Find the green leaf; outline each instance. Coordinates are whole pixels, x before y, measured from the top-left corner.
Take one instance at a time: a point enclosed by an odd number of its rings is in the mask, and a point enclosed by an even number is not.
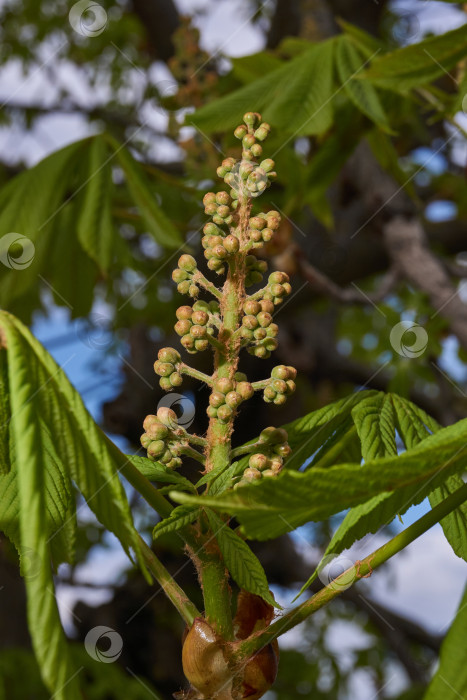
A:
[[[359,110],[386,131],[391,132],[389,123],[376,90],[370,82],[355,79],[365,66],[369,58],[360,50],[358,45],[348,36],[342,35],[336,45],[336,63],[339,77],[347,95]]]
[[[107,133],[106,138],[115,151],[115,156],[124,172],[129,190],[150,232],[158,243],[169,248],[177,248],[183,243],[179,232],[161,209],[156,202],[154,193],[147,181],[141,164],[135,160],[128,150]]]
[[[236,534],[232,531],[230,527],[211,511],[206,510],[211,528],[214,532],[226,566],[237,585],[249,592],[261,597],[272,606],[280,608],[271,594],[264,569],[256,556],[245,542]]]
[[[287,469],[299,469],[310,456],[314,454],[335,431],[340,425],[346,421],[351,412],[352,408],[360,402],[378,393],[374,391],[361,391],[310,413],[303,417],[283,426],[287,430],[289,443],[293,450],[292,454],[287,463]]]
[[[112,176],[109,162],[112,158],[106,142],[102,137],[95,137],[92,142],[89,149],[87,167],[88,175],[81,209],[77,224],[77,232],[78,238],[84,250],[97,264],[103,272],[107,272],[112,262],[116,232],[113,225],[111,210]]]
[[[230,129],[236,126],[244,113],[253,109],[261,112],[264,118],[274,126],[294,135],[321,134],[331,125],[333,112],[332,100],[334,92],[333,81],[333,64],[334,38],[318,44],[311,44],[309,48],[291,61],[243,87],[206,105],[187,117],[187,124],[192,124],[202,131],[210,132]]]
[[[10,410],[9,395],[8,376],[7,355],[6,351],[0,347],[0,476],[9,473],[11,467],[10,458],[10,445],[9,422]]]
[[[74,700],[80,698],[76,676],[71,663],[56,604],[50,560],[66,556],[72,544],[70,539],[74,517],[74,500],[72,496],[72,481],[76,484],[99,521],[119,539],[127,553],[134,551],[145,571],[139,551],[140,538],[133,526],[129,505],[117,473],[127,459],[100,430],[86,410],[79,395],[54,361],[23,324],[6,312],[0,312],[1,340],[7,351],[10,398],[11,472],[1,478],[8,487],[2,491],[2,517],[7,518],[11,535],[14,530],[14,512],[15,506],[19,517],[16,530],[28,597],[28,617],[34,650],[45,682],[58,700]]]
[[[467,587],[466,587],[455,618],[443,643],[441,649],[439,667],[428,688],[423,700],[457,700],[466,696],[467,692],[467,666],[465,656],[465,631],[467,627]]]
[[[467,561],[467,503],[464,503],[443,519],[440,522],[445,536],[457,556]],[[429,496],[430,503],[433,508],[464,484],[464,481],[460,475],[453,475],[443,484],[432,492]]]
[[[176,508],[171,512],[170,516],[160,521],[153,529],[153,539],[170,532],[175,532],[195,521],[198,516],[199,509],[197,506],[189,505],[190,506],[183,505]]]
[[[263,51],[255,54],[233,58],[231,59],[232,65],[232,75],[245,85],[257,79],[276,69],[282,67],[283,62],[272,53],[267,51]]]
[[[159,462],[154,462],[145,457],[137,455],[126,455],[127,459],[149,480],[164,483],[175,484],[178,488],[196,493],[196,489],[193,483],[173,469],[168,468],[167,466]]]
[[[442,484],[448,476],[464,470],[467,453],[467,418],[430,436],[417,447],[399,456],[389,457],[369,461],[362,466],[358,464],[345,464],[323,469],[315,467],[303,473],[285,470],[278,476],[240,487],[233,492],[227,492],[216,498],[207,496],[197,497],[175,492],[171,495],[177,502],[207,506],[236,516],[242,525],[243,530],[248,537],[261,540],[271,539],[294,529],[310,521],[319,521],[350,507],[355,506],[383,493],[406,489],[408,503],[417,503],[431,490]]]
[[[391,396],[381,392],[375,396],[367,398],[352,409],[352,417],[355,423],[361,443],[363,460],[368,461],[380,457],[396,455],[397,451],[395,439],[395,416]]]
[[[447,33],[426,39],[422,42],[404,47],[376,58],[372,63],[371,67],[359,76],[360,80],[368,80],[382,87],[399,92],[404,92],[433,81],[442,76],[456,66],[458,62],[463,60],[467,52],[467,26],[464,25]]]

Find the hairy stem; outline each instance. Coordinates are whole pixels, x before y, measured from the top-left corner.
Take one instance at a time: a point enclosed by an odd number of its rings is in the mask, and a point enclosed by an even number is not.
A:
[[[248,658],[282,634],[292,629],[318,610],[335,598],[357,580],[370,576],[373,570],[380,566],[393,556],[402,550],[463,503],[467,498],[467,483],[425,515],[361,561],[358,561],[327,586],[306,601],[278,619],[264,631],[243,641],[233,645],[235,658],[240,662]]]
[[[202,382],[209,386],[212,386],[212,378],[208,375],[187,365],[181,362],[178,366],[178,371],[182,374],[189,376]]]

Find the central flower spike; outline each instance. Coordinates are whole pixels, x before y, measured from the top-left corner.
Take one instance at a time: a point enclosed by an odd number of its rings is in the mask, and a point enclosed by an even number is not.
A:
[[[296,369],[282,365],[274,368],[269,379],[252,383],[238,368],[240,351],[244,349],[257,358],[268,358],[277,347],[278,326],[274,321],[275,308],[291,293],[289,278],[285,272],[275,271],[270,274],[265,285],[250,294],[246,291],[249,287],[262,284],[268,263],[256,256],[262,247],[271,240],[281,224],[280,214],[276,210],[257,211],[256,199],[269,187],[276,177],[274,160],[263,157],[263,143],[269,135],[270,127],[257,112],[248,112],[233,134],[241,141],[241,158],[225,158],[216,172],[228,188],[206,193],[203,198],[204,213],[211,219],[204,225],[201,242],[208,270],[227,277],[221,290],[203,274],[192,254],[182,254],[172,276],[179,292],[194,299],[193,304],[180,306],[176,313],[175,331],[184,349],[191,355],[211,349],[214,353],[214,371],[212,376],[205,375],[184,363],[178,351],[172,348],[162,348],[154,365],[162,390],[171,391],[182,386],[183,375],[189,375],[206,383],[211,389],[208,408],[209,428],[205,438],[191,435],[179,427],[175,413],[169,409],[160,409],[155,416],[148,416],[144,422],[145,432],[141,439],[150,459],[160,461],[171,469],[180,466],[184,455],[197,459],[209,470],[227,467],[237,450],[231,450],[231,437],[235,417],[243,402],[251,398],[256,390],[262,390],[265,402],[282,405],[295,390]],[[290,451],[285,431],[268,427],[261,434],[257,442],[240,449],[248,462],[242,474],[232,480],[231,487],[279,474]],[[207,293],[211,295],[211,301],[197,298]]]

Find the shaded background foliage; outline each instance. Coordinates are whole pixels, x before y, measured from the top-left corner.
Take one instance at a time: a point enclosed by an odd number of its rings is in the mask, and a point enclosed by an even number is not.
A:
[[[0,234],[15,230],[35,241],[35,263],[19,274],[2,268],[1,304],[29,323],[55,306],[67,308],[81,339],[96,350],[99,379],[121,379],[119,393],[103,406],[103,427],[138,448],[142,419],[159,400],[152,367],[158,347],[174,344],[173,314],[180,301],[169,276],[180,245],[201,259],[202,198],[222,154],[235,154],[235,144],[227,132],[245,109],[260,108],[275,128],[270,147],[277,152],[278,183],[267,193],[271,206],[284,215],[279,240],[265,249],[269,265],[290,272],[295,295],[281,313],[277,361],[296,366],[300,376],[295,400],[274,411],[258,397],[244,407],[235,428],[238,445],[250,438],[252,426],[284,423],[363,386],[406,394],[445,425],[465,416],[464,365],[467,342],[467,313],[462,294],[467,246],[466,192],[461,133],[452,122],[463,106],[465,32],[446,42],[450,69],[442,70],[427,55],[422,67],[407,61],[407,75],[392,80],[379,53],[423,38],[417,5],[319,0],[238,3],[244,22],[235,39],[239,55],[250,22],[266,50],[228,60],[221,49],[211,56],[200,44],[195,26],[205,21],[197,7],[164,1],[101,2],[108,18],[104,31],[90,38],[75,32],[68,21],[69,2],[6,1],[1,8],[0,59],[8,92],[1,109],[3,133],[21,137],[25,151],[6,148],[0,172]],[[354,674],[365,668],[379,698],[387,697],[387,670],[395,665],[410,686],[409,698],[421,697],[441,640],[402,617],[347,590],[342,601],[305,624],[295,648],[284,649],[275,697],[350,697]],[[133,572],[115,586],[110,601],[97,608],[78,602],[71,634],[82,641],[89,627],[104,623],[122,633],[125,647],[119,664],[144,677],[165,698],[181,685],[179,621],[161,594],[127,624],[148,597],[145,581]],[[6,698],[38,697],[39,682],[31,655],[13,656],[28,648],[21,584],[10,547],[3,539],[1,551],[2,580],[7,581],[0,600],[0,645],[6,649],[2,670]],[[278,589],[294,589],[308,577],[310,568],[296,543],[286,536],[276,543],[257,545],[255,550]],[[46,119],[60,119],[68,148],[32,169],[27,147],[29,136],[37,138]],[[326,634],[336,619],[358,625],[366,636],[347,664],[339,663]],[[390,343],[390,330],[401,320],[413,320],[427,330],[427,346],[417,358],[406,357]],[[78,563],[87,560],[96,544],[106,544],[101,529],[93,521],[81,524]],[[164,562],[174,574],[180,568],[180,542],[174,534],[156,543]],[[202,432],[208,423],[203,408],[207,397],[187,381],[183,390],[196,401],[193,430]],[[30,77],[40,64],[46,99],[37,90],[11,90],[23,71]],[[325,522],[305,534],[317,548],[326,544],[333,525]],[[273,366],[246,360],[242,368],[254,382]],[[95,697],[121,698],[127,689],[112,679],[113,689],[95,690]],[[452,17],[456,27],[466,21],[462,11],[438,6],[439,18]],[[370,60],[374,82],[360,83],[351,77]],[[188,566],[176,576],[188,589],[195,573]],[[142,506],[135,500],[140,528],[152,529]],[[75,571],[61,569],[57,578],[73,585]],[[23,662],[32,688],[18,686]],[[107,668],[89,669],[92,686]],[[227,20],[218,30],[222,39],[230,34]],[[312,117],[301,127],[306,103]],[[68,343],[69,329],[65,329],[57,343]],[[146,692],[135,680],[130,692]]]

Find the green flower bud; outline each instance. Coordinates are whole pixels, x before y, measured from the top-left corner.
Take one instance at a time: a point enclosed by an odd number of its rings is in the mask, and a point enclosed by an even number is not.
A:
[[[289,281],[289,278],[287,274],[283,272],[277,271],[270,274],[268,281],[271,285],[278,284],[282,284]]]
[[[181,374],[177,372],[174,372],[170,375],[169,380],[172,387],[177,387],[181,386],[183,382],[183,378]]]
[[[193,325],[190,330],[190,334],[196,339],[200,339],[205,338],[206,334],[207,334],[207,330],[205,326],[197,325]]]
[[[222,205],[229,206],[231,202],[231,198],[227,192],[223,191],[219,191],[215,196],[215,201],[216,199],[217,204]]]
[[[289,372],[288,368],[284,365],[279,365],[275,367],[274,367],[271,372],[271,376],[275,379],[287,380],[289,377]]]
[[[147,433],[143,433],[140,438],[140,442],[143,448],[146,449],[147,449],[149,445],[152,441],[152,439]]]
[[[263,395],[264,399],[268,402],[273,400],[276,396],[276,392],[274,390],[271,386],[267,386],[264,390]]]
[[[196,351],[204,351],[208,349],[209,345],[209,341],[205,339],[196,339],[195,342],[194,346]]]
[[[249,459],[249,467],[256,469],[261,471],[269,466],[269,460],[267,456],[261,453],[256,453],[251,455]]]
[[[157,412],[157,417],[162,424],[172,429],[178,427],[178,422],[176,413],[171,409],[167,407],[160,407]]]
[[[155,373],[162,377],[166,377],[170,375],[175,369],[173,363],[165,363],[158,360],[154,364],[154,369]]]
[[[179,268],[186,271],[191,272],[195,271],[197,267],[196,261],[194,257],[190,255],[184,254],[179,258],[178,264]]]
[[[245,149],[249,149],[256,141],[256,140],[253,134],[246,134],[243,138],[242,140],[242,144]]]
[[[272,229],[270,228],[265,228],[261,233],[262,240],[265,242],[269,242],[273,237],[274,233]]]
[[[183,319],[176,322],[174,329],[177,334],[182,337],[186,336],[189,332],[192,325],[191,321],[187,319]]]
[[[270,285],[271,294],[276,298],[280,298],[286,294],[284,293],[286,293],[282,284],[274,284]]]
[[[267,173],[268,173],[274,169],[275,165],[274,161],[271,159],[266,159],[261,162],[259,167],[262,169]]]
[[[262,239],[262,232],[258,230],[250,229],[248,233],[250,238],[253,242],[259,243]]]
[[[217,418],[217,409],[214,407],[210,405],[211,406],[208,406],[206,411],[209,418]]]
[[[268,357],[272,352],[276,350],[278,346],[278,341],[273,338],[268,337],[263,341],[262,345],[269,353]]]
[[[254,133],[255,136],[258,140],[263,141],[266,139],[270,131],[270,125],[266,123],[262,123],[259,127]]]
[[[254,126],[256,122],[257,123],[259,114],[251,112],[248,112],[243,115],[243,121],[249,126]],[[259,121],[261,121],[261,117],[259,117]]]
[[[204,234],[210,236],[219,235],[220,231],[218,227],[213,223],[209,222],[204,225],[203,230]]]
[[[227,255],[228,254],[226,249],[225,249],[224,245],[218,245],[213,248],[213,252],[216,258],[223,260]]]
[[[218,419],[224,422],[226,422],[232,417],[233,413],[232,407],[231,409],[227,404],[223,404],[225,405],[220,406],[217,411],[217,415]]]
[[[296,385],[294,381],[292,380],[287,380],[286,384],[287,386],[287,392],[285,392],[289,395],[294,393],[296,389]]]
[[[264,328],[268,327],[271,323],[272,321],[272,317],[270,313],[261,311],[256,317],[260,326]]]
[[[256,216],[249,219],[249,227],[252,229],[263,230],[266,226],[266,222],[263,217],[258,216]]]
[[[181,357],[177,350],[173,348],[169,347],[163,347],[158,352],[158,359],[162,362],[169,362],[173,364],[176,364],[181,361]]]
[[[237,237],[233,235],[230,235],[225,238],[224,243],[224,249],[230,254],[232,254],[238,252],[240,246],[239,241]]]
[[[234,134],[234,136],[241,141],[247,132],[247,128],[243,125],[240,125],[235,129]]]
[[[216,214],[217,210],[217,206],[214,201],[213,203],[206,204],[204,211],[206,215],[212,216]]]
[[[193,311],[191,306],[186,305],[184,306],[180,306],[176,311],[176,317],[180,320],[191,319],[191,318]]]
[[[241,396],[238,392],[234,391],[228,393],[225,397],[225,403],[229,406],[234,409],[238,407],[242,401],[242,397]]]
[[[197,310],[193,312],[192,318],[192,322],[198,325],[205,326],[208,322],[209,318],[209,314],[206,311],[202,310]]]
[[[287,385],[285,381],[280,379],[275,379],[271,382],[270,387],[277,393],[281,393],[285,394],[287,390]]]
[[[167,427],[158,420],[157,419],[157,423],[152,424],[152,426],[147,430],[147,434],[151,440],[163,440],[167,437],[169,432]]]
[[[163,377],[159,380],[159,384],[161,388],[165,391],[171,391],[172,389],[172,385],[169,377]]]
[[[187,351],[192,353],[195,352],[195,340],[191,335],[187,334],[182,337],[180,341],[183,346]]]
[[[244,326],[242,326],[240,330],[240,334],[242,338],[249,340],[252,340],[254,337],[254,332]]]
[[[273,402],[274,404],[278,405],[282,405],[286,403],[287,399],[287,397],[283,394],[277,394]]]
[[[239,371],[235,373],[234,378],[237,382],[242,382],[247,381],[247,375],[244,373]]]
[[[185,281],[184,281],[177,285],[177,291],[181,294],[188,294],[191,285],[189,280]]]
[[[162,455],[165,451],[165,444],[163,440],[157,440],[152,442],[151,442],[147,450],[149,456],[156,458]]]
[[[257,328],[253,333],[254,338],[257,340],[262,340],[266,338],[267,336],[267,330],[263,328]]]
[[[188,293],[190,297],[194,298],[198,295],[199,291],[199,289],[196,285],[192,284],[189,288]]]
[[[267,469],[262,472],[262,476],[268,478],[272,477],[276,475],[275,472],[271,469]]]
[[[188,273],[184,270],[182,270],[178,268],[177,268],[173,270],[172,275],[172,280],[176,283],[178,284],[182,282],[188,278]]]
[[[262,311],[272,314],[273,313],[275,309],[274,305],[271,301],[263,299],[263,300],[259,302]]]
[[[219,303],[215,301],[211,301],[210,303],[209,301],[208,310],[213,314],[217,314],[220,312],[220,308]]]
[[[251,315],[247,315],[242,318],[242,325],[248,329],[253,330],[258,327],[259,324],[256,316]]]
[[[214,389],[224,394],[224,395],[229,392],[234,390],[234,383],[228,378],[221,377],[216,380],[214,384]]]
[[[252,155],[256,158],[260,157],[262,154],[263,150],[261,145],[257,143],[254,143],[250,148]]]
[[[267,329],[267,336],[270,337],[274,338],[277,336],[279,328],[277,324],[273,323],[271,323],[269,327]]]
[[[197,300],[193,305],[193,311],[200,311],[209,312],[210,308],[210,304],[202,300]]]
[[[147,416],[146,416],[143,422],[143,427],[146,432],[148,432],[151,427],[156,424],[159,424],[159,420],[158,420],[157,416],[151,414]]]
[[[267,348],[262,345],[260,345],[253,348],[253,354],[260,359],[266,359],[270,357],[271,353],[271,352],[267,350]]]
[[[212,192],[209,192],[205,194],[202,201],[205,206],[210,203],[214,203],[216,200],[216,194]]]
[[[244,479],[249,482],[261,479],[261,473],[259,470],[252,468],[248,468],[244,471],[243,475]]]
[[[215,392],[212,392],[209,398],[209,402],[211,406],[215,407],[216,409],[218,408],[225,403],[225,395],[221,392],[217,391],[213,391]]]
[[[274,449],[274,452],[279,456],[284,459],[288,457],[292,451],[291,447],[286,443],[284,444],[276,445]]]
[[[245,314],[255,316],[260,312],[262,307],[261,307],[260,303],[254,300],[249,300],[244,303],[243,308]]]
[[[251,384],[247,381],[241,381],[237,383],[236,388],[237,393],[241,396],[242,400],[247,400],[251,398],[254,394],[254,390]]]

